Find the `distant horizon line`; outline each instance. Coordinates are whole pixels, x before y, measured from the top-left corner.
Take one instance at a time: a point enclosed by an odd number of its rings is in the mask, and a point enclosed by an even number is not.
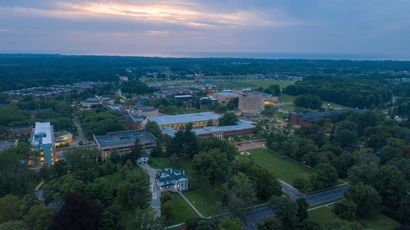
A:
[[[374,53],[311,53],[289,52],[148,52],[126,53],[97,53],[75,52],[51,52],[47,53],[39,52],[10,52],[6,53],[0,53],[0,55],[49,55],[72,56],[107,56],[130,57],[147,57],[170,58],[215,58],[260,59],[273,59],[271,60],[283,59],[322,60],[340,60],[363,61],[410,61],[410,57],[403,57],[403,55],[390,55]],[[402,56],[400,57],[391,57],[393,56]]]

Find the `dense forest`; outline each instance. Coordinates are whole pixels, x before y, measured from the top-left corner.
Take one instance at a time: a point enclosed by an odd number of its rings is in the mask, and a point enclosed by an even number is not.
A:
[[[319,75],[334,76],[357,77],[369,79],[403,78],[408,77],[409,62],[389,61],[371,61],[305,60],[242,59],[236,58],[176,58],[142,57],[96,56],[37,55],[20,54],[10,55],[2,54],[0,58],[0,91],[39,86],[46,86],[54,84],[67,84],[82,81],[112,81],[117,80],[119,76],[126,75],[131,79],[139,78],[149,72],[168,70],[187,74],[202,73],[206,76],[259,74],[264,75],[287,74],[295,76],[308,76]]]
[[[375,81],[352,79],[348,79],[333,77],[309,77],[293,85],[287,86],[283,93],[296,96],[303,94],[310,94],[319,96],[321,99],[351,107],[366,108],[375,109],[373,108],[379,107],[384,108],[383,104],[390,101],[392,96],[391,92],[385,84]]]

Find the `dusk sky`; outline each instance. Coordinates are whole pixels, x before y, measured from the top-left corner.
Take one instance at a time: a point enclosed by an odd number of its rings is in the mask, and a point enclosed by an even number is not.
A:
[[[33,53],[94,54],[127,54],[177,52],[271,52],[316,53],[382,54],[391,57],[410,56],[410,0],[313,0],[306,1],[296,0],[171,0],[167,1],[149,0],[116,0],[108,1],[87,0],[0,0],[0,53],[28,52]]]

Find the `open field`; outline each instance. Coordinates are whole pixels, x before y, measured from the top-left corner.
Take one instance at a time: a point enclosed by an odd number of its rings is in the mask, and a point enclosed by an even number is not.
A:
[[[382,214],[379,214],[374,217],[368,218],[357,218],[356,220],[367,228],[373,229],[384,230],[390,230],[400,226],[400,224],[394,220]],[[337,217],[330,208],[326,207],[324,207],[314,210],[308,212],[309,218],[323,225],[326,221],[331,220]]]
[[[247,150],[251,153],[251,157],[255,159],[255,163],[259,165],[264,168],[268,169],[274,172],[275,175],[280,179],[286,182],[291,184],[295,177],[300,174],[304,173],[308,174],[312,172],[312,170],[291,160],[274,153],[262,148],[258,148],[260,149],[255,149]]]
[[[172,217],[171,225],[182,223],[192,218],[196,218],[199,217],[191,208],[179,194],[172,194],[172,202],[174,213]]]
[[[366,227],[371,229],[388,230],[393,229],[400,226],[400,224],[394,220],[382,214],[379,214],[374,217],[363,219],[361,218],[357,220]]]
[[[188,192],[184,193],[184,194],[193,205],[200,211],[202,215],[206,216],[210,216],[215,214],[215,212],[214,207],[216,203],[222,201],[222,193],[220,189],[216,187],[217,188],[211,188],[208,186],[201,184],[201,187],[193,191]]]
[[[314,221],[322,225],[326,222],[326,221],[331,220],[337,217],[330,208],[326,207],[321,207],[323,208],[316,209],[308,212],[308,216]]]

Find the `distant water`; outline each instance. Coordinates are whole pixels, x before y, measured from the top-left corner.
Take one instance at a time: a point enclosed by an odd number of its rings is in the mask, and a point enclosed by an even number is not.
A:
[[[102,54],[105,55],[134,56],[159,57],[184,58],[242,58],[265,59],[313,59],[336,60],[410,60],[410,56],[406,57],[399,55],[370,54],[336,54],[308,53],[279,53],[257,52],[170,52],[168,53],[135,53],[129,54],[125,53],[121,54]]]

